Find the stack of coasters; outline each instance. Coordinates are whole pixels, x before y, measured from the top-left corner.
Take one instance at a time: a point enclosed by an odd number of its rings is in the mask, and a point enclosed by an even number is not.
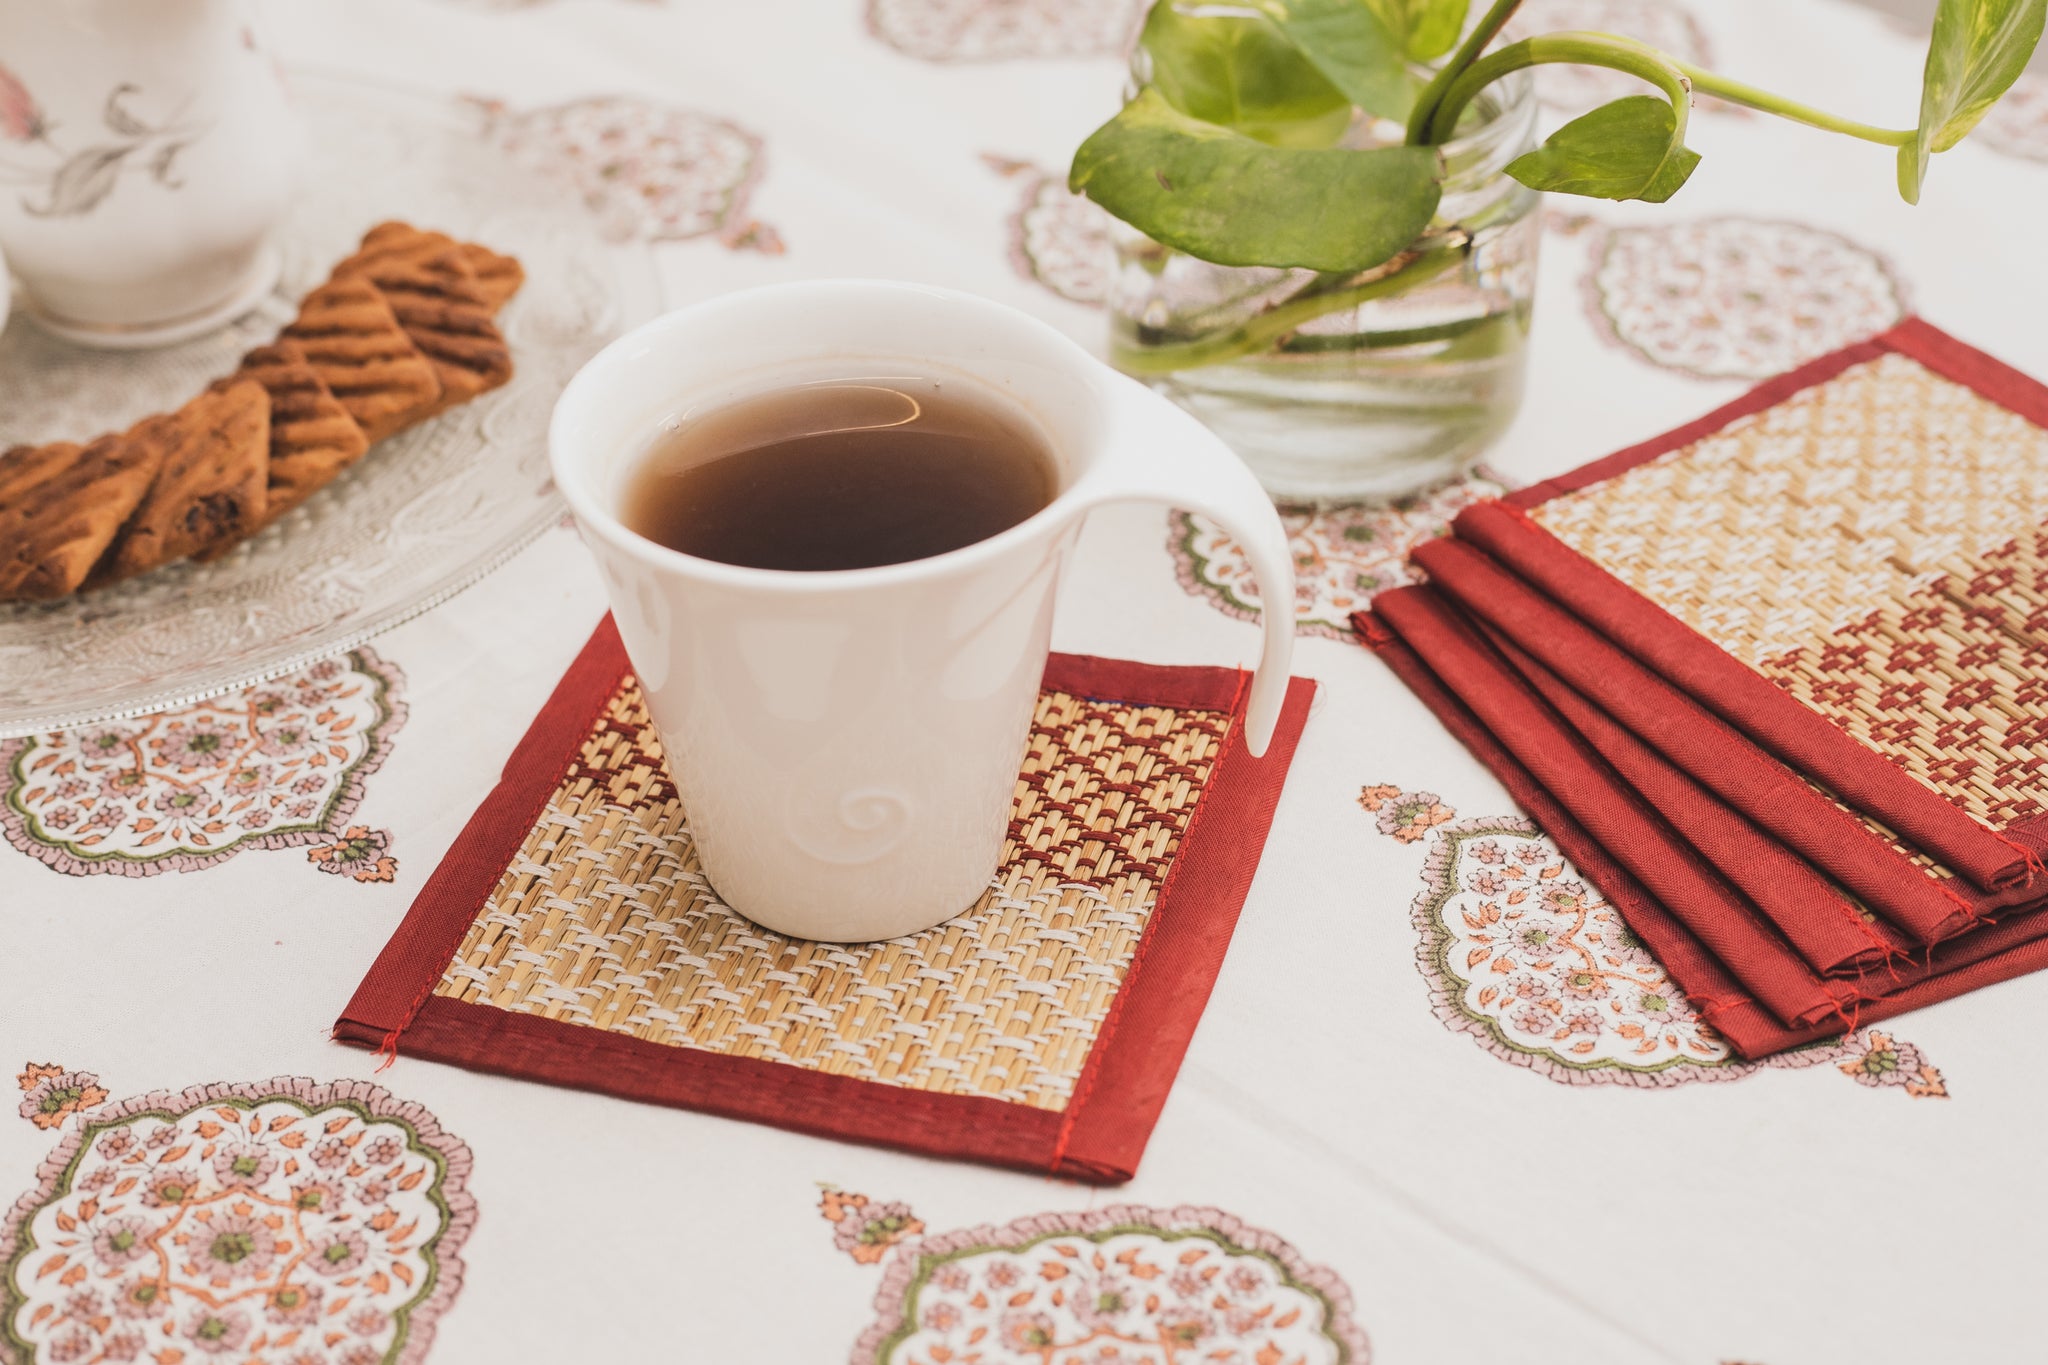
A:
[[[1133,1175],[1224,957],[1309,706],[1314,684],[1294,679],[1268,754],[1253,760],[1238,736],[1245,674],[1055,655],[1046,674],[1020,776],[1009,839],[988,893],[967,913],[918,935],[868,944],[790,940],[725,909],[700,872],[685,815],[618,637],[608,619],[591,639],[363,982],[334,1029],[339,1040],[481,1070],[743,1118],[809,1132],[1113,1184]]]
[[[1736,1048],[1754,1058],[2048,965],[2048,774],[2048,389],[1915,319],[1806,366],[1670,434],[1459,515],[1449,536],[1413,553],[1428,583],[1385,593],[1353,620],[1358,632],[1545,825]]]

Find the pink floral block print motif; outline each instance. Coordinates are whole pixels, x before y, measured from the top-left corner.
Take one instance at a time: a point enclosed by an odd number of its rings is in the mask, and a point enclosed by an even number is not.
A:
[[[1063,177],[1030,164],[984,153],[983,161],[1000,174],[1013,179],[1019,187],[1018,204],[1008,220],[1010,261],[1017,274],[1042,285],[1064,299],[1099,308],[1108,295],[1114,263],[1109,233],[1111,218],[1094,203],[1067,190]]]
[[[1406,842],[1428,827],[1433,837],[1412,911],[1418,938],[1417,960],[1439,1019],[1504,1060],[1561,1083],[1663,1087],[1691,1081],[1734,1080],[1767,1067],[1796,1069],[1829,1063],[1867,1086],[1898,1086],[1914,1097],[1946,1096],[1941,1075],[1913,1048],[1874,1028],[1754,1063],[1741,1059],[1696,1013],[1689,1001],[1625,923],[1533,824],[1517,816],[1458,821],[1436,798],[1384,785],[1366,788],[1360,802],[1377,801],[1381,831]],[[1386,812],[1425,811],[1388,829]]]
[[[1700,379],[1762,379],[1791,369],[1888,328],[1906,314],[1905,289],[1879,255],[1832,232],[1795,223],[1730,217],[1656,226],[1597,230],[1588,250],[1592,263],[1585,285],[1588,309],[1597,331],[1650,363]]]
[[[30,1063],[16,1078],[24,1097],[18,1107],[19,1114],[40,1129],[60,1127],[71,1114],[96,1107],[107,1100],[108,1093],[94,1073],[68,1070],[56,1065]]]
[[[382,763],[405,716],[396,668],[365,649],[244,689],[153,716],[0,742],[0,828],[13,846],[67,875],[114,873],[133,876],[204,868],[249,848],[309,847],[309,858],[319,869],[361,881],[392,881],[397,863],[387,854],[388,835],[348,823],[362,797],[365,780]]]
[[[1031,58],[1120,56],[1145,6],[1142,0],[867,0],[867,26],[874,37],[903,53],[932,63]]]
[[[834,1246],[860,1264],[878,1264],[896,1244],[922,1235],[925,1225],[913,1215],[908,1205],[898,1201],[874,1201],[864,1194],[843,1192],[828,1186],[820,1198],[820,1211],[825,1220],[835,1223]]]
[[[1358,797],[1361,808],[1375,815],[1378,831],[1402,843],[1412,843],[1421,840],[1430,829],[1455,819],[1455,812],[1431,792],[1406,792],[1395,786],[1383,784],[1364,787]]]
[[[1378,592],[1413,581],[1405,560],[1412,546],[1439,534],[1458,511],[1471,503],[1500,496],[1506,489],[1497,477],[1481,468],[1466,477],[1393,503],[1280,507],[1294,557],[1296,578],[1296,633],[1346,641],[1356,640],[1348,623],[1351,613],[1366,606]],[[1204,517],[1176,510],[1168,517],[1169,545],[1181,587],[1230,617],[1256,620],[1261,604],[1249,563],[1239,547]]]
[[[368,1083],[280,1078],[251,1086],[219,1084],[137,1097],[78,1116],[0,1229],[0,1349],[19,1363],[153,1360],[163,1365],[217,1360],[242,1365],[409,1365],[425,1356],[438,1318],[459,1291],[463,1269],[459,1251],[474,1220],[467,1148],[421,1108]]]
[[[479,101],[487,121],[486,134],[516,159],[571,187],[598,217],[606,233],[617,239],[684,240],[711,236],[727,246],[779,254],[785,249],[776,230],[747,216],[747,203],[765,165],[761,138],[727,120],[703,113],[630,98],[606,96],[519,112],[497,101]]]
[[[1697,65],[1712,65],[1711,49],[1695,18],[1680,0],[1525,0],[1511,28],[1516,36],[1554,32],[1601,31],[1631,37]],[[1573,64],[1549,64],[1535,72],[1538,97],[1544,105],[1567,113],[1581,113],[1620,97],[1651,91],[1646,83],[1619,71]]]
[[[902,1242],[887,1261],[876,1299],[877,1318],[854,1347],[852,1365],[928,1365],[972,1361],[988,1365],[1189,1365],[1199,1362],[1237,1362],[1241,1365],[1365,1365],[1371,1356],[1366,1336],[1353,1319],[1349,1290],[1332,1271],[1307,1264],[1286,1241],[1212,1208],[1161,1209],[1124,1204],[1083,1213],[1048,1213],[997,1227],[983,1226]]]

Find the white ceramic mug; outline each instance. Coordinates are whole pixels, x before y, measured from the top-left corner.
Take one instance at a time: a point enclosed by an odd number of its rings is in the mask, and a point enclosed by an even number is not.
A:
[[[165,344],[212,329],[251,307],[276,283],[280,260],[267,239],[289,204],[303,147],[274,66],[252,37],[248,0],[0,0],[0,240],[22,284],[21,307],[55,333],[87,345],[119,347]]]
[[[550,436],[554,476],[599,564],[623,641],[660,732],[706,877],[727,905],[770,929],[811,940],[864,941],[918,932],[970,908],[998,866],[1035,700],[1047,658],[1055,582],[1087,511],[1105,503],[1134,500],[1190,508],[1218,522],[1247,550],[1264,602],[1264,646],[1246,707],[1245,742],[1263,754],[1279,714],[1291,661],[1293,577],[1285,531],[1267,496],[1236,456],[1196,420],[1030,316],[972,295],[908,284],[857,280],[795,283],[737,292],[654,320],[611,344],[571,381],[555,409]],[[628,475],[663,426],[752,394],[805,382],[895,372],[960,378],[1019,409],[1042,429],[1057,460],[1059,494],[1045,509],[993,537],[932,558],[849,571],[795,572],[738,567],[681,554],[627,530],[618,513]]]

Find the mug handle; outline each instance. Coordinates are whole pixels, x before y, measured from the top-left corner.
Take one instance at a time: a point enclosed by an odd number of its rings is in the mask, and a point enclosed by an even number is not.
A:
[[[1255,671],[1246,712],[1245,741],[1252,756],[1263,756],[1275,730],[1289,682],[1294,636],[1295,576],[1287,534],[1271,499],[1239,457],[1204,424],[1167,399],[1126,376],[1105,375],[1110,425],[1103,454],[1075,488],[1084,508],[1111,502],[1138,501],[1193,511],[1216,523],[1244,550],[1250,562],[1262,606],[1263,650]]]

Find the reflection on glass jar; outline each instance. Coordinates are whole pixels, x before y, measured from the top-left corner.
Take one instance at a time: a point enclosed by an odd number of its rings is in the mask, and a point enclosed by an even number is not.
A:
[[[1442,147],[1446,170],[1442,203],[1427,233],[1393,261],[1362,274],[1334,275],[1307,270],[1212,265],[1166,248],[1121,223],[1111,223],[1118,263],[1109,294],[1113,363],[1172,397],[1218,432],[1250,465],[1276,499],[1333,500],[1399,495],[1452,476],[1469,466],[1508,425],[1520,402],[1540,228],[1536,194],[1503,174],[1505,165],[1534,146],[1534,84],[1524,71],[1492,85],[1475,101],[1458,138]],[[1399,144],[1404,131],[1397,123],[1360,116],[1343,142],[1356,148]]]

